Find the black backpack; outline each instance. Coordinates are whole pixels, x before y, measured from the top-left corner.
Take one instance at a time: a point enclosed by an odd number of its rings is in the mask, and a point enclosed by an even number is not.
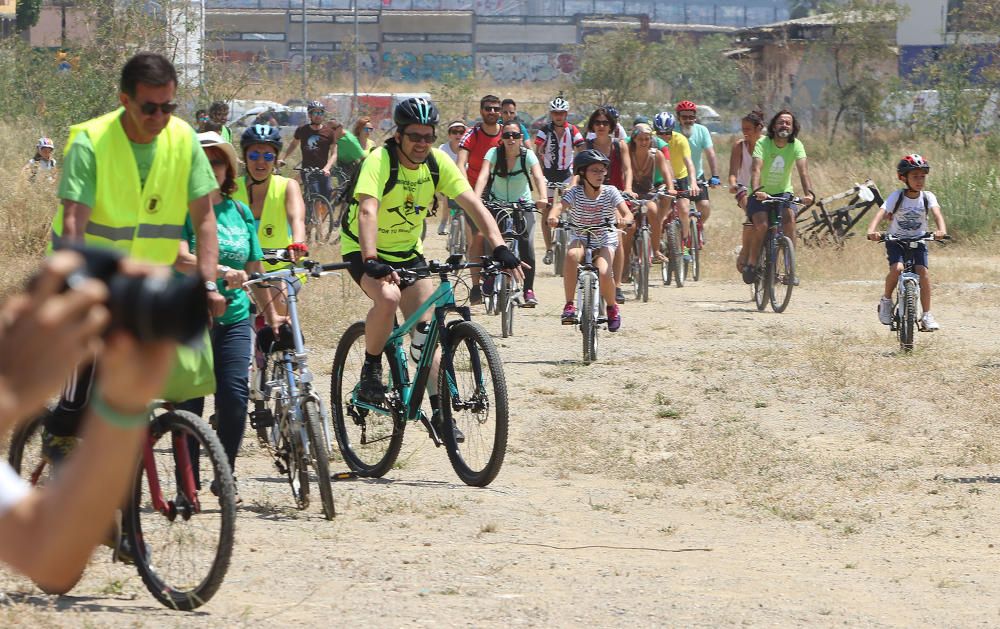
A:
[[[358,242],[358,237],[349,228],[350,220],[352,213],[356,213],[357,201],[354,197],[355,187],[361,171],[360,164],[356,169],[340,198],[346,198],[349,204],[348,211],[344,212],[341,222],[341,231],[353,240]],[[385,141],[382,149],[388,152],[390,171],[382,192],[382,198],[397,185],[399,173],[399,161],[395,150],[398,146],[394,138],[390,138]],[[435,193],[440,179],[440,169],[432,149],[424,163],[428,165]],[[438,202],[437,194],[433,194],[433,203],[428,210],[428,216],[434,216],[437,211]]]
[[[509,177],[523,173],[528,181],[529,190],[533,192],[533,184],[531,176],[526,164],[527,158],[527,150],[523,145],[520,149],[520,171],[509,172],[504,175],[498,173],[497,169],[500,163],[499,149],[498,148],[497,162],[490,171],[490,175],[483,193],[483,198],[487,198],[490,196],[495,177]]]

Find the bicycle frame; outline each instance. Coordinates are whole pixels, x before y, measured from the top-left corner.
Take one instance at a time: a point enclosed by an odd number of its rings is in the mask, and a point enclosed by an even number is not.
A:
[[[198,498],[198,492],[186,436],[178,433],[171,434],[174,457],[177,467],[178,483],[185,496],[192,506],[194,514],[200,512],[200,502]],[[172,522],[177,514],[176,508],[172,511],[168,503],[163,496],[154,458],[153,447],[155,440],[151,430],[147,430],[146,442],[143,448],[143,464],[154,509]]]
[[[448,277],[448,270],[438,270],[441,282],[433,294],[419,306],[415,312],[400,324],[396,324],[385,345],[385,352],[389,358],[390,375],[400,393],[399,405],[403,421],[427,420],[421,408],[434,357],[439,344],[446,344],[448,340],[448,326],[444,320],[450,311],[459,314],[464,321],[471,321],[471,311],[469,307],[456,305],[452,281]],[[403,339],[422,319],[425,313],[433,307],[434,315],[429,324],[420,358],[416,365],[415,378],[410,380],[407,353]],[[394,409],[358,401],[355,389],[351,397],[351,405],[382,415],[391,415]],[[453,398],[458,399],[457,387],[453,381],[449,381],[449,387]],[[450,365],[440,364],[439,369],[449,369]],[[452,256],[451,261],[459,256]]]

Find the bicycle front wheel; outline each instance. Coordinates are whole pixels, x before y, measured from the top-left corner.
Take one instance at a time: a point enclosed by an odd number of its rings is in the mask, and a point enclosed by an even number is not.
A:
[[[229,566],[233,545],[236,513],[234,480],[225,452],[214,431],[200,418],[186,411],[170,411],[156,417],[150,426],[148,441],[134,482],[133,499],[125,512],[124,527],[140,577],[151,594],[164,606],[185,611],[194,610],[209,601],[221,585]],[[195,457],[198,450],[209,463],[210,492],[199,491],[199,460]]]
[[[502,337],[506,338],[513,335],[513,330],[514,303],[512,297],[512,279],[503,273],[497,275],[496,286],[498,287],[497,300],[497,308],[501,317],[501,329]]]
[[[914,329],[916,324],[917,292],[915,284],[908,280],[903,282],[900,298],[901,306],[901,319],[898,326],[898,333],[901,349],[907,352],[913,350],[914,340]]]
[[[770,263],[767,251],[770,246],[770,237],[766,237],[759,251],[753,287],[754,300],[758,311],[763,311],[767,305],[769,294],[769,283],[771,275],[767,268]]]
[[[565,228],[561,228],[553,234],[553,267],[554,275],[558,276],[562,276],[564,272],[564,266],[566,250],[565,235]]]
[[[312,203],[313,214],[315,223],[313,233],[315,243],[322,244],[327,243],[331,237],[334,231],[334,210],[332,204],[324,197],[318,195],[313,198]]]
[[[688,263],[688,269],[687,276],[693,281],[699,281],[700,277],[700,261],[701,239],[699,227],[697,219],[691,217],[690,222],[690,230],[691,238],[690,253],[691,259]]]
[[[778,313],[783,312],[789,303],[795,280],[795,270],[794,249],[790,239],[784,236],[776,241],[774,251],[774,259],[770,261],[768,267],[770,273],[769,282],[769,292],[772,309]]]
[[[644,303],[648,302],[649,296],[649,279],[651,259],[651,250],[650,235],[648,231],[641,231],[637,240],[638,246],[638,252],[639,261],[638,266],[639,276],[638,280],[639,284],[639,297]]]
[[[596,276],[592,273],[587,273],[582,279],[583,284],[582,295],[582,305],[579,313],[583,340],[583,362],[589,364],[597,359],[597,345],[598,323],[597,303],[598,281]]]
[[[682,249],[682,237],[679,220],[673,220],[668,227],[667,237],[668,249],[672,276],[676,287],[681,288],[684,284],[684,265]]]
[[[464,321],[451,326],[447,346],[443,347],[442,361],[438,376],[438,387],[443,427],[443,438],[451,464],[460,479],[468,485],[482,487],[491,483],[499,472],[504,460],[508,435],[508,397],[502,362],[492,339],[483,327],[476,322]],[[464,443],[457,443],[455,436],[456,425],[465,436]]]
[[[403,439],[405,423],[395,421],[391,413],[374,411],[354,404],[354,393],[365,357],[365,323],[361,321],[353,323],[339,340],[331,372],[331,414],[334,431],[342,456],[349,467],[361,477],[381,477],[387,473],[398,457]],[[388,387],[391,383],[386,379],[383,383]]]
[[[14,471],[34,485],[42,484],[49,473],[50,465],[41,455],[41,438],[44,419],[48,412],[46,413],[22,425],[12,434],[8,452],[8,462]]]
[[[306,427],[309,440],[309,447],[311,462],[315,472],[324,514],[327,520],[332,520],[336,516],[329,466],[329,452],[318,406],[315,400],[309,399],[304,404],[302,408],[303,417]]]

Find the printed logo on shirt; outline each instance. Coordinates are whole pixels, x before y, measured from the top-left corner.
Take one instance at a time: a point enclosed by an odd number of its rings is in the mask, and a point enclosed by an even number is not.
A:
[[[273,236],[274,232],[274,225],[272,224],[268,224],[264,226],[264,232],[265,236],[269,238]]]
[[[158,211],[161,198],[157,195],[153,195],[149,200],[146,210],[148,214],[154,214]]]
[[[785,160],[781,155],[777,155],[772,162],[770,171],[772,174],[783,175],[785,168]]]

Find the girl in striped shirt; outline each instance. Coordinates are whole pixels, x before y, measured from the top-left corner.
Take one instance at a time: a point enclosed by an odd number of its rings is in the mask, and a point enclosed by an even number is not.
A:
[[[566,190],[562,196],[560,204],[553,206],[548,215],[547,223],[555,228],[565,205],[573,225],[571,229],[572,237],[564,266],[564,287],[566,302],[561,318],[564,325],[571,325],[578,322],[578,316],[574,301],[577,279],[577,266],[584,257],[583,248],[587,240],[587,234],[579,228],[603,226],[610,220],[613,225],[624,226],[628,213],[628,208],[619,190],[613,186],[603,184],[609,165],[609,159],[597,150],[589,149],[575,155],[573,169],[580,183]],[[615,303],[615,286],[612,263],[618,243],[617,230],[612,227],[597,230],[591,233],[590,245],[594,252],[593,260],[599,274],[600,292],[607,305],[608,330],[614,332],[621,327],[620,307]]]

